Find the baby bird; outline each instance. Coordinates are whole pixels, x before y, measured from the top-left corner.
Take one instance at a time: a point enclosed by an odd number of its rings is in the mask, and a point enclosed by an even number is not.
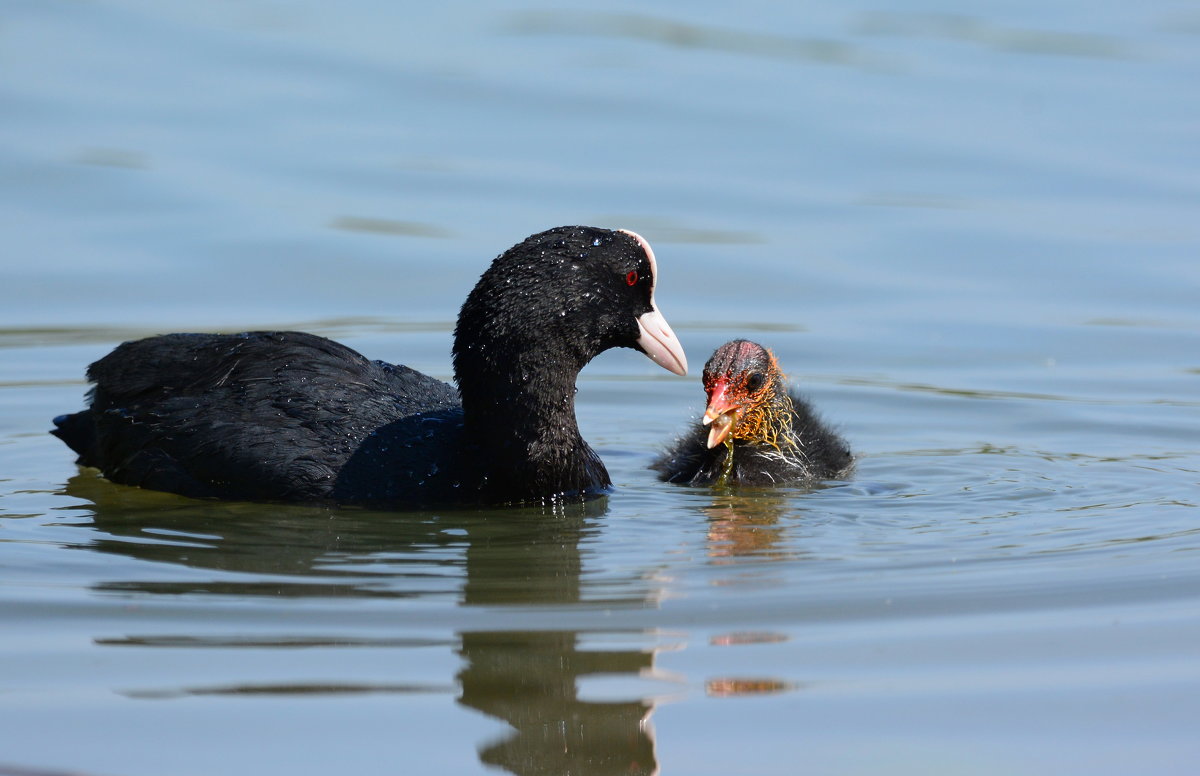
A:
[[[793,484],[845,477],[852,467],[853,457],[847,443],[819,419],[808,402],[788,388],[775,356],[762,345],[746,340],[733,340],[718,348],[705,366],[702,381],[709,400],[703,419],[651,464],[663,481],[700,485],[750,485]]]

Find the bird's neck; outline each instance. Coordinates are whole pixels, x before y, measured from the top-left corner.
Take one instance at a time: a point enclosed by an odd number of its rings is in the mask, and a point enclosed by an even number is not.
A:
[[[733,436],[734,440],[745,443],[769,446],[781,451],[796,446],[797,442],[792,432],[794,417],[791,400],[784,385],[776,384],[762,399],[754,404],[743,416]]]
[[[481,463],[488,476],[490,486],[504,493],[511,491],[511,500],[542,500],[564,494],[571,495],[604,489],[609,485],[608,475],[598,457],[581,437],[574,412],[575,382],[580,366],[542,351],[530,357],[495,360],[481,359],[460,365],[458,380],[463,404],[465,433],[472,447],[480,452]]]

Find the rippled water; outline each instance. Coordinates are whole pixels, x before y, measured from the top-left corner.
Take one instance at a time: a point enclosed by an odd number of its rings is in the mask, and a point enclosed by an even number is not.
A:
[[[717,773],[1192,773],[1200,759],[1194,721],[1200,717],[1200,314],[1198,101],[1200,15],[1177,4],[986,4],[965,15],[936,6],[650,4],[529,6],[452,3],[418,9],[364,0],[332,6],[262,1],[197,5],[109,1],[13,3],[4,17],[0,173],[0,657],[0,773],[147,774],[353,773],[676,774]],[[171,330],[309,329],[446,379],[455,310],[490,258],[531,231],[575,222],[637,229],[656,246],[660,304],[688,350],[694,375],[675,379],[632,351],[606,353],[581,375],[578,410],[584,434],[606,461],[618,489],[606,499],[569,509],[404,514],[202,502],[114,486],[79,468],[48,430],[50,417],[82,406],[84,366],[124,339]],[[659,484],[645,465],[702,407],[696,370],[714,347],[737,335],[765,343],[860,455],[854,478],[818,489],[712,490]]]

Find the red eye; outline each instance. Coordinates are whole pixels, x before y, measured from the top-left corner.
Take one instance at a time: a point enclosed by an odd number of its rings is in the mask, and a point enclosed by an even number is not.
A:
[[[626,276],[626,281],[628,286],[634,286],[638,281],[638,274],[636,270],[631,270]]]

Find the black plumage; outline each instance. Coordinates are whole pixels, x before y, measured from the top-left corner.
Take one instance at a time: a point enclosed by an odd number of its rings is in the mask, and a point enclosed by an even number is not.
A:
[[[664,481],[702,485],[741,485],[802,484],[848,476],[854,461],[848,444],[821,420],[807,400],[790,388],[772,352],[748,340],[734,340],[718,348],[705,366],[702,380],[709,401],[703,418],[650,464]]]
[[[454,364],[458,389],[408,368],[367,359],[347,347],[318,336],[295,332],[253,332],[229,335],[173,334],[124,343],[87,369],[93,385],[89,409],[55,419],[55,433],[79,454],[78,463],[98,468],[112,481],[196,497],[316,503],[366,504],[402,508],[451,504],[537,502],[592,495],[611,486],[604,464],[580,436],[574,412],[575,380],[580,369],[597,354],[612,347],[638,348],[670,371],[686,373],[685,355],[653,300],[657,268],[651,247],[635,233],[585,227],[561,227],[531,236],[495,259],[463,304],[455,331]]]

